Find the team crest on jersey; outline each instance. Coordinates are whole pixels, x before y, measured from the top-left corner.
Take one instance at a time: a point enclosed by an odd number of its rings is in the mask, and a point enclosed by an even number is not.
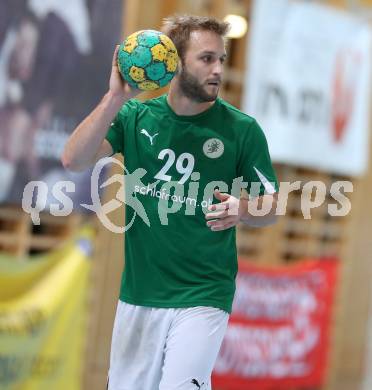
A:
[[[221,156],[224,152],[224,146],[223,142],[219,139],[215,138],[210,138],[204,143],[203,147],[203,151],[206,156],[210,158],[217,158]]]

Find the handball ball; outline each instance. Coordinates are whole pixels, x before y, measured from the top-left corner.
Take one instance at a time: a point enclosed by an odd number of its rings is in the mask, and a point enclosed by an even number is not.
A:
[[[142,90],[154,90],[166,86],[174,76],[176,72],[178,61],[178,55],[174,44],[169,37],[159,31],[151,30],[142,30],[132,34],[126,38],[119,48],[118,55],[118,65],[121,75],[128,83],[132,87]]]

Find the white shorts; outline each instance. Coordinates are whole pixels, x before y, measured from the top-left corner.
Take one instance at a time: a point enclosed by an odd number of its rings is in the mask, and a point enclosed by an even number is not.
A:
[[[119,301],[114,325],[111,349],[108,390],[211,390],[210,378],[227,326],[229,315],[225,311],[210,307],[200,307],[173,309],[136,306]]]

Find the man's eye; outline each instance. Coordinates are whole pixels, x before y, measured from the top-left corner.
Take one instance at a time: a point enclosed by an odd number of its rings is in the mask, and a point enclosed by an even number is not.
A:
[[[205,62],[210,62],[212,58],[211,56],[205,56],[201,58],[203,59],[202,60]]]

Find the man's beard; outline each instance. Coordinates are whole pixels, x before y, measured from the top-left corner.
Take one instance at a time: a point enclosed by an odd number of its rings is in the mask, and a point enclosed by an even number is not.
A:
[[[202,84],[198,80],[195,76],[188,72],[184,65],[180,72],[179,77],[179,85],[182,92],[186,97],[198,103],[209,102],[215,101],[218,95],[218,90],[216,93],[210,94],[204,89]]]

